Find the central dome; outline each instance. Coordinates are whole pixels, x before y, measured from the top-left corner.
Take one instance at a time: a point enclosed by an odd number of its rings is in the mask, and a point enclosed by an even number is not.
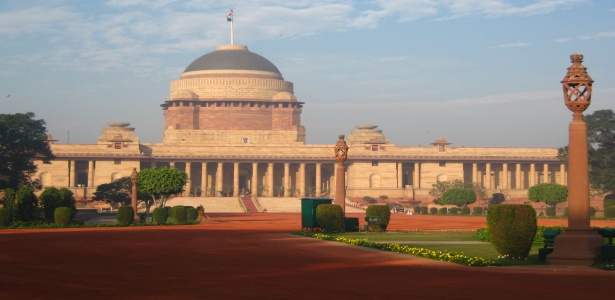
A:
[[[238,70],[261,71],[274,73],[279,76],[282,77],[281,73],[275,65],[265,58],[248,50],[246,46],[236,45],[225,45],[217,47],[216,51],[205,54],[194,61],[185,69],[184,73],[190,72],[201,71],[232,70]]]

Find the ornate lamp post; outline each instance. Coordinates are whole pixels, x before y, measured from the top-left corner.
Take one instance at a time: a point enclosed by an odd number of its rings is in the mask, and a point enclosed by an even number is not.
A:
[[[551,264],[589,265],[593,264],[603,242],[603,238],[594,230],[590,226],[589,201],[589,179],[587,125],[584,121],[582,113],[590,106],[593,81],[586,71],[587,68],[582,65],[583,55],[579,53],[575,53],[570,56],[572,64],[568,69],[567,73],[562,82],[565,104],[573,113],[573,119],[569,126],[568,178],[568,206],[569,212],[567,229],[561,234],[557,236],[554,242],[554,250],[547,260]]]
[[[137,212],[137,178],[138,172],[137,174],[136,168],[133,168],[133,171],[131,175],[132,188],[131,195],[131,206],[133,207],[134,215],[134,219],[137,223],[140,220],[138,215]]]
[[[345,215],[345,199],[346,195],[345,178],[345,170],[344,163],[347,159],[348,150],[349,148],[346,143],[344,139],[345,135],[339,135],[339,139],[336,144],[334,148],[335,152],[335,157],[337,162],[336,171],[337,172],[336,179],[336,191],[334,201],[335,204],[340,205]]]

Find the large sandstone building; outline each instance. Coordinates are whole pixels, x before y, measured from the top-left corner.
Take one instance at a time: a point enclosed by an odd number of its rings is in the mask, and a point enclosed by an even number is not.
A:
[[[404,197],[430,201],[428,191],[435,182],[458,179],[482,184],[490,193],[500,192],[511,198],[525,197],[528,188],[538,183],[549,182],[566,183],[566,165],[556,158],[557,148],[489,148],[455,147],[442,138],[438,139],[430,146],[396,146],[374,125],[357,125],[346,138],[350,148],[346,174],[335,174],[333,149],[338,133],[332,133],[330,145],[305,145],[306,132],[301,123],[301,115],[304,103],[297,100],[293,91],[293,83],[285,80],[276,66],[261,56],[251,52],[245,46],[225,45],[197,59],[187,67],[179,79],[171,82],[169,99],[160,104],[166,121],[162,143],[141,143],[129,123],[108,123],[95,144],[52,144],[51,149],[57,158],[50,164],[39,164],[36,176],[44,186],[68,187],[80,198],[91,197],[97,186],[131,174],[133,168],[139,169],[168,166],[187,171],[189,178],[185,195],[206,196],[235,196],[243,193],[267,197],[277,196],[296,197],[333,194],[335,176],[346,176],[347,197],[373,196]]]

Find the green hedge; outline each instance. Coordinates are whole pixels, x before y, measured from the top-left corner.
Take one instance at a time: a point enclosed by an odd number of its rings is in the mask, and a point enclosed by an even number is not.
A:
[[[323,231],[330,233],[341,232],[344,230],[344,216],[343,211],[340,205],[334,204],[321,204],[316,207],[316,219]]]
[[[449,212],[448,211],[447,207],[441,207],[440,209],[439,207],[438,214],[441,215],[445,215]]]
[[[163,207],[156,207],[153,211],[153,220],[155,224],[161,225],[165,224],[168,218],[168,212],[167,208]]]
[[[449,209],[449,214],[453,215],[457,215],[458,214],[458,210],[460,210],[456,207],[453,207]]]
[[[547,216],[551,217],[556,216],[556,208],[554,207],[547,207],[546,210],[546,216]]]
[[[198,212],[196,208],[189,206],[187,207],[186,208],[186,220],[190,222],[194,222],[196,221],[198,216]]]
[[[421,206],[420,211],[421,214],[423,215],[427,215],[428,213],[428,207],[426,206]]]
[[[604,207],[604,217],[608,219],[612,219],[615,218],[615,206]]]
[[[167,220],[168,223],[175,224],[181,224],[185,223],[186,219],[186,207],[182,205],[172,206],[169,212],[169,217]]]
[[[489,207],[487,218],[487,227],[492,238],[492,242],[498,252],[502,255],[517,259],[523,259],[527,258],[536,234],[537,228],[537,224],[536,213],[533,207],[529,205],[494,205]]]
[[[381,222],[369,222],[369,226],[375,230],[385,231],[389,223],[391,213],[389,207],[385,205],[369,205],[366,210],[366,216],[376,216],[381,218]]]
[[[469,215],[471,211],[469,207],[465,206],[461,208],[461,214],[464,215]]]
[[[603,207],[608,207],[615,206],[615,199],[605,199],[603,205],[605,206]]]
[[[472,211],[473,213],[473,215],[482,215],[483,212],[483,208],[479,206],[475,206],[477,207],[474,207]]]
[[[11,213],[10,209],[6,208],[0,208],[0,227],[6,227],[10,224],[11,220]]]
[[[595,207],[590,207],[589,209],[590,217],[595,217],[595,216],[597,212],[597,208]],[[564,208],[564,212],[563,216],[565,217],[568,217],[568,213],[569,213],[568,207],[566,207]]]
[[[421,212],[421,207],[419,206],[414,206],[413,209],[414,214],[420,214]]]
[[[128,226],[132,224],[134,220],[134,211],[132,207],[132,206],[125,205],[119,207],[117,213],[117,223],[122,226]]]
[[[429,207],[429,214],[432,215],[437,215],[438,211],[439,210],[435,207],[431,207],[430,209]]]
[[[62,226],[65,226],[72,222],[73,213],[70,207],[56,207],[55,210],[53,214],[54,220],[55,223]]]

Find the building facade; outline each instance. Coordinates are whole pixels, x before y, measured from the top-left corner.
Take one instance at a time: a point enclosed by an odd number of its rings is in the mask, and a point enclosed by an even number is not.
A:
[[[50,164],[38,163],[38,171],[34,176],[45,186],[68,187],[79,198],[90,198],[97,186],[130,175],[132,170],[165,166],[179,168],[189,174],[185,195],[206,196],[236,196],[240,194],[293,197],[333,195],[336,176],[346,176],[347,197],[380,196],[411,198],[418,200],[429,200],[428,191],[436,181],[459,180],[481,183],[489,193],[501,192],[510,198],[524,198],[530,186],[544,182],[566,183],[566,165],[556,158],[557,148],[488,148],[454,147],[443,138],[437,140],[430,146],[396,146],[374,125],[357,125],[348,136],[349,155],[346,164],[346,174],[336,174],[333,148],[336,141],[334,134],[331,145],[310,145],[305,143],[306,130],[300,123],[303,104],[294,95],[292,82],[286,81],[276,66],[260,55],[250,52],[245,46],[225,45],[197,59],[187,67],[179,79],[171,82],[169,99],[161,104],[165,121],[162,143],[141,143],[129,123],[108,123],[95,144],[56,144],[50,137],[51,149],[57,158]]]

